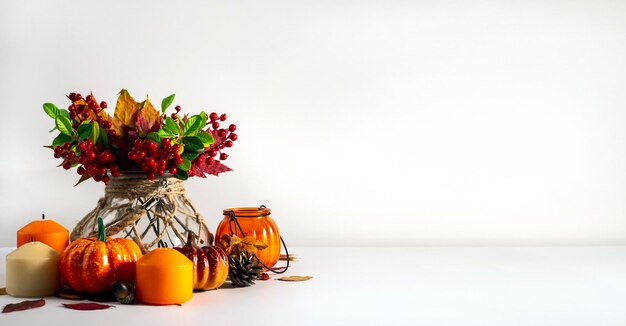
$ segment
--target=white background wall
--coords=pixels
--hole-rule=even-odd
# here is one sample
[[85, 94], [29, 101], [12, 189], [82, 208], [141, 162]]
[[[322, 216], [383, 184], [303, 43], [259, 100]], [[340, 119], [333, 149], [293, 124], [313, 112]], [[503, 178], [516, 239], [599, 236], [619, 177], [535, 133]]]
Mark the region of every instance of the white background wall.
[[44, 212], [70, 229], [103, 195], [103, 184], [88, 183], [72, 188], [78, 176], [55, 167], [57, 162], [43, 146], [52, 141], [52, 121], [43, 112], [40, 104], [50, 101], [66, 107], [64, 95], [72, 91], [90, 92], [113, 105], [119, 90], [127, 87], [137, 99], [149, 93], [157, 102], [174, 91], [185, 112], [210, 111], [227, 112], [240, 137], [227, 163], [237, 171], [208, 179], [194, 179], [186, 183], [191, 197], [214, 229], [225, 207], [267, 204], [290, 246], [321, 246], [626, 244], [626, 1], [200, 1], [0, 1], [0, 246], [14, 245], [16, 230]]

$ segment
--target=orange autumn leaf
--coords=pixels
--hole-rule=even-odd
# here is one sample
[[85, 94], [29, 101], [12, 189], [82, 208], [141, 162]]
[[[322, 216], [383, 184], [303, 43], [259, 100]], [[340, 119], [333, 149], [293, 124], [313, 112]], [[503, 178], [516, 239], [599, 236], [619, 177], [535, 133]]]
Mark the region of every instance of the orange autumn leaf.
[[145, 137], [153, 128], [160, 120], [160, 113], [154, 108], [152, 104], [149, 100], [149, 98], [146, 98], [141, 109], [139, 111], [137, 115], [136, 126], [140, 137]]
[[123, 89], [120, 92], [118, 97], [114, 114], [115, 121], [113, 122], [116, 131], [121, 132], [125, 129], [135, 130], [136, 126], [137, 115], [140, 109], [140, 107], [136, 101], [131, 97], [127, 90]]

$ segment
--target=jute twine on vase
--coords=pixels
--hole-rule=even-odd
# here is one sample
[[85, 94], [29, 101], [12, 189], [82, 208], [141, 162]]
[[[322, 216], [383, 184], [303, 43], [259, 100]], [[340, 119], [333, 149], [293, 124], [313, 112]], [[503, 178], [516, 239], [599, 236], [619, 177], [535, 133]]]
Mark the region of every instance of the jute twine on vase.
[[172, 177], [161, 177], [154, 180], [148, 180], [145, 175], [135, 174], [127, 174], [111, 179], [109, 183], [105, 188], [105, 196], [99, 200], [95, 208], [84, 217], [74, 228], [70, 237], [71, 241], [86, 237], [95, 237], [97, 233], [97, 218], [102, 216], [107, 236], [120, 236], [133, 239], [145, 254], [153, 247], [170, 247], [182, 245], [186, 242], [189, 231], [197, 237], [199, 244], [213, 244], [213, 235], [208, 229], [202, 216], [196, 210], [188, 197], [182, 180]]

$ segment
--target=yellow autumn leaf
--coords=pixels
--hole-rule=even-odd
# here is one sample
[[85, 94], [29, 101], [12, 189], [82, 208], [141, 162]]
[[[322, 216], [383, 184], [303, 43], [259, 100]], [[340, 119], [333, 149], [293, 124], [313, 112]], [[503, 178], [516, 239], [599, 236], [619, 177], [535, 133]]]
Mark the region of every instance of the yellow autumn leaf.
[[225, 250], [226, 254], [238, 254], [241, 252], [246, 251], [251, 254], [264, 249], [268, 247], [265, 243], [251, 236], [248, 236], [242, 239], [236, 235], [231, 235], [223, 234], [220, 240], [221, 247]]
[[122, 89], [119, 94], [117, 101], [115, 110], [114, 115], [115, 120], [117, 120], [117, 123], [114, 123], [115, 127], [121, 131], [126, 127], [126, 129], [134, 130], [136, 127], [136, 123], [137, 115], [140, 109], [138, 104], [130, 95], [126, 89]]
[[241, 240], [241, 247], [245, 250], [246, 250], [250, 253], [255, 253], [259, 250], [261, 250], [265, 249], [269, 246], [262, 241], [261, 241], [251, 236], [248, 236]]

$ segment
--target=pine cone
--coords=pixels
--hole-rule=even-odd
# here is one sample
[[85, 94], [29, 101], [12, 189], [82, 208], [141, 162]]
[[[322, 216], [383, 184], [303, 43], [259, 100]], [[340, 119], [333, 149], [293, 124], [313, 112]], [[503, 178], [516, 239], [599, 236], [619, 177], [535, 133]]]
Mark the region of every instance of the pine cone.
[[231, 280], [233, 287], [246, 287], [254, 284], [254, 281], [258, 279], [262, 271], [262, 269], [256, 256], [250, 255], [247, 251], [243, 251], [236, 255], [229, 255], [229, 279]]

